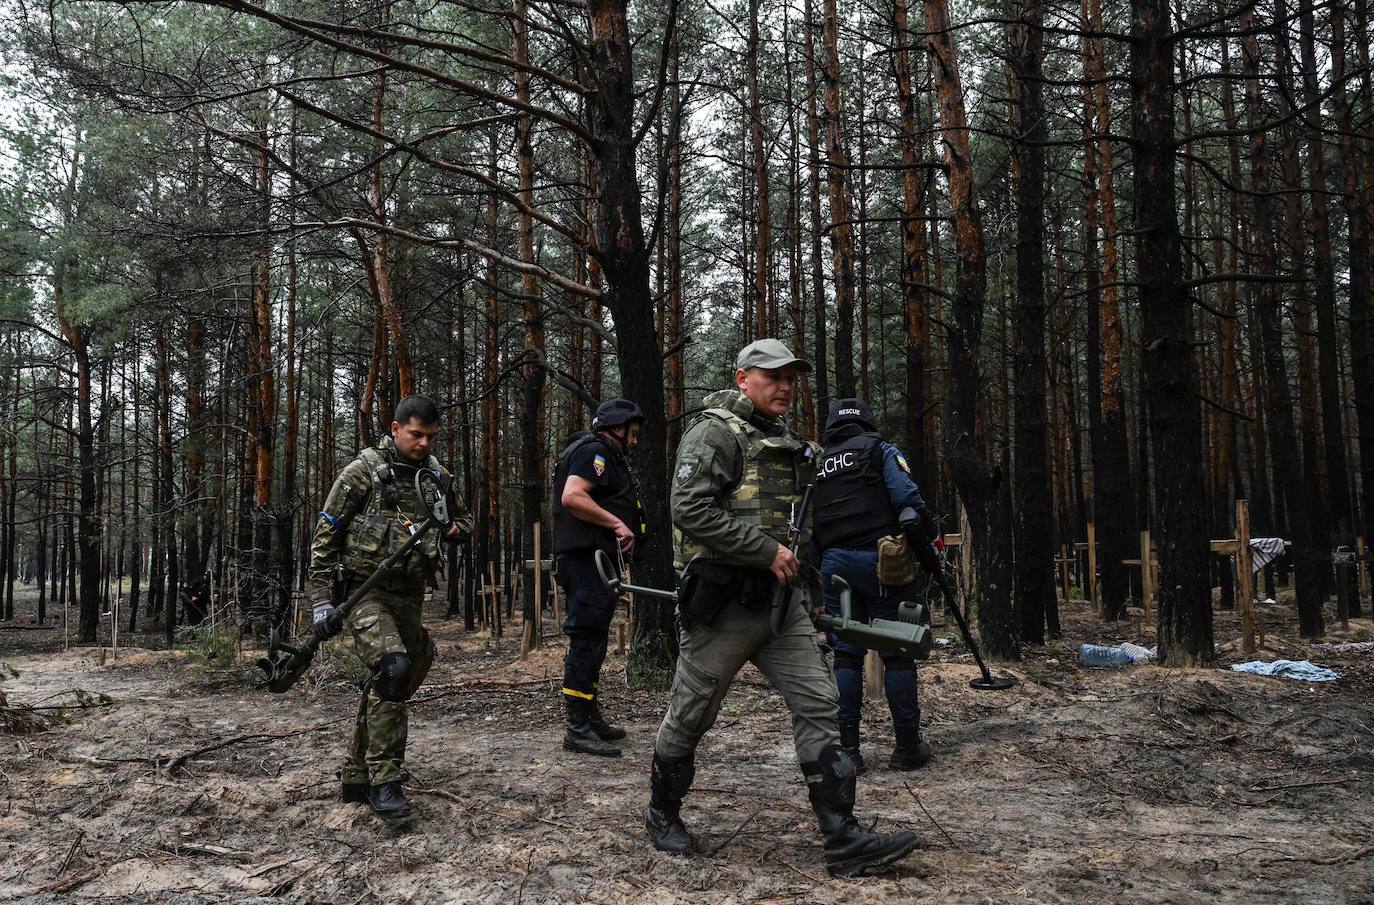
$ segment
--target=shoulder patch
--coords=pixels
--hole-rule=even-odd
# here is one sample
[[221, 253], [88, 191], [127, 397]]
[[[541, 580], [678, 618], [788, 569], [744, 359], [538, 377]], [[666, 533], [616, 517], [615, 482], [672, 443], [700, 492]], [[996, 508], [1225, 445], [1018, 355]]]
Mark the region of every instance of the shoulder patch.
[[599, 477], [604, 474], [606, 467], [606, 457], [602, 454], [596, 454], [593, 460], [592, 465], [595, 474]]
[[679, 458], [677, 468], [674, 474], [675, 483], [682, 484], [691, 478], [696, 472], [700, 464], [700, 458], [692, 456], [684, 456]]
[[905, 473], [910, 474], [910, 468], [907, 461], [903, 455], [899, 453], [896, 457], [896, 461], [900, 469]]

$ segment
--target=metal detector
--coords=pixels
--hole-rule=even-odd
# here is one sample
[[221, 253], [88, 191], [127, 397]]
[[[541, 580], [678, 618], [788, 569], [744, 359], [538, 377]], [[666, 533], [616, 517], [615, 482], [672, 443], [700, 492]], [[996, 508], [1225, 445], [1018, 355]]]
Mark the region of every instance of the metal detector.
[[628, 592], [668, 600], [676, 603], [679, 595], [677, 591], [634, 585], [622, 581], [614, 565], [604, 550], [597, 549], [594, 554], [594, 563], [603, 584], [612, 595], [618, 595], [623, 592]]
[[[447, 490], [439, 473], [426, 468], [416, 470], [415, 487], [418, 499], [425, 504], [430, 515], [420, 527], [414, 529], [405, 543], [382, 562], [377, 568], [338, 608], [329, 621], [330, 637], [340, 631], [349, 613], [368, 591], [415, 548], [428, 532], [448, 525], [450, 518], [447, 507]], [[290, 644], [281, 638], [277, 629], [272, 630], [266, 655], [256, 662], [266, 675], [257, 688], [266, 688], [275, 693], [282, 693], [290, 689], [306, 672], [323, 641], [311, 633], [299, 644]]]

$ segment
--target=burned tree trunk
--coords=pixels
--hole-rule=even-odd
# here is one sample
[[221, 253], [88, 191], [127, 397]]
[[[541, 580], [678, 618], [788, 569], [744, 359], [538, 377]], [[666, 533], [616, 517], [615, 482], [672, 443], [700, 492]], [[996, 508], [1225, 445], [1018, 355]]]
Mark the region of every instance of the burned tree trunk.
[[[647, 546], [636, 567], [636, 578], [649, 585], [668, 586], [676, 580], [672, 570], [669, 528], [663, 362], [653, 351], [659, 348], [650, 284], [649, 254], [643, 230], [640, 190], [636, 173], [635, 98], [631, 42], [627, 17], [627, 0], [589, 0], [591, 58], [598, 90], [589, 104], [588, 119], [596, 178], [595, 233], [598, 256], [606, 283], [604, 303], [614, 316], [622, 391], [646, 412], [636, 466], [649, 534]], [[666, 686], [676, 649], [672, 609], [655, 600], [635, 599], [634, 638], [627, 665], [628, 679], [636, 686]], [[676, 12], [676, 3], [668, 11], [669, 31]]]
[[[539, 280], [531, 273], [521, 275], [521, 293], [523, 297], [524, 355], [521, 416], [522, 518], [520, 524], [524, 537], [530, 537], [538, 529], [546, 539], [549, 533], [540, 529], [546, 481], [544, 423], [543, 419], [546, 375], [544, 365], [545, 339]], [[535, 260], [533, 219], [530, 213], [534, 204], [534, 153], [531, 136], [531, 116], [523, 112], [516, 120], [516, 142], [518, 189], [522, 207], [518, 215], [518, 246], [520, 260], [533, 264]], [[515, 60], [524, 64], [528, 58], [526, 8], [525, 0], [515, 0], [514, 11]], [[524, 616], [527, 626], [535, 623], [535, 587], [532, 581], [525, 583]], [[515, 76], [516, 96], [523, 103], [529, 103], [529, 74], [523, 69], [517, 69]], [[538, 646], [540, 639], [536, 633], [530, 635], [530, 646]], [[550, 549], [546, 541], [539, 548]]]
[[[1323, 628], [1315, 549], [1309, 527], [1310, 510], [1307, 491], [1299, 472], [1301, 465], [1293, 416], [1293, 404], [1283, 347], [1279, 285], [1275, 282], [1249, 283], [1248, 298], [1260, 325], [1261, 346], [1269, 393], [1267, 418], [1276, 488], [1286, 510], [1293, 543], [1293, 558], [1296, 569], [1296, 603], [1301, 634], [1308, 637], [1320, 636]], [[1252, 195], [1255, 214], [1253, 227], [1257, 265], [1261, 277], [1275, 277], [1278, 254], [1274, 226], [1279, 216], [1272, 199], [1271, 156], [1261, 125], [1263, 121], [1260, 78], [1261, 64], [1258, 40], [1251, 32], [1243, 40], [1246, 122], [1251, 131], [1250, 166]], [[1252, 10], [1241, 15], [1241, 27], [1253, 30], [1256, 18]]]
[[906, 399], [906, 415], [904, 421], [904, 448], [918, 482], [930, 480], [927, 446], [930, 442], [924, 425], [927, 402], [926, 371], [926, 352], [929, 346], [929, 312], [927, 308], [926, 235], [924, 223], [926, 180], [921, 168], [921, 150], [916, 103], [910, 64], [907, 0], [893, 0], [893, 15], [895, 53], [894, 59], [900, 128], [899, 137], [902, 168], [902, 286]]
[[824, 283], [822, 248], [822, 225], [820, 195], [820, 131], [817, 100], [818, 90], [816, 78], [814, 12], [811, 0], [804, 0], [803, 54], [807, 102], [806, 124], [808, 151], [808, 201], [810, 232], [810, 278], [813, 308], [814, 347], [815, 351], [816, 410], [823, 417], [830, 407], [830, 389], [827, 360], [827, 310]]
[[946, 323], [948, 370], [945, 429], [948, 464], [971, 523], [978, 580], [977, 614], [981, 640], [990, 656], [1012, 659], [1018, 657], [1011, 605], [1010, 521], [1003, 504], [1002, 468], [992, 465], [987, 444], [978, 428], [978, 398], [982, 390], [977, 359], [986, 290], [986, 255], [976, 196], [966, 113], [947, 0], [923, 0], [927, 41], [939, 107], [939, 125], [949, 177], [950, 206], [954, 223], [956, 270], [951, 316]]
[[1200, 505], [1205, 491], [1196, 458], [1201, 454], [1201, 422], [1193, 356], [1191, 328], [1192, 300], [1182, 280], [1181, 238], [1176, 217], [1173, 40], [1170, 0], [1132, 0], [1132, 108], [1134, 160], [1135, 223], [1139, 244], [1138, 277], [1143, 304], [1143, 357], [1152, 459], [1151, 466], [1160, 566], [1157, 619], [1161, 663], [1177, 666], [1211, 664], [1214, 660], [1211, 601], [1207, 570], [1209, 555], [1205, 513]]
[[1047, 314], [1044, 296], [1044, 144], [1046, 133], [1042, 96], [1043, 9], [1039, 0], [1026, 0], [1012, 34], [1012, 57], [1017, 79], [1019, 137], [1016, 148], [1018, 178], [1016, 182], [1017, 217], [1015, 368], [1014, 513], [1014, 601], [1020, 616], [1020, 640], [1035, 644], [1043, 644], [1046, 615], [1053, 607], [1055, 594], [1053, 535], [1047, 460], [1045, 322]]
[[[1123, 560], [1139, 556], [1138, 520], [1131, 480], [1122, 379], [1123, 333], [1119, 305], [1116, 201], [1114, 187], [1114, 156], [1110, 136], [1112, 125], [1102, 41], [1096, 36], [1083, 37], [1084, 71], [1093, 84], [1087, 89], [1087, 121], [1095, 139], [1085, 164], [1086, 206], [1087, 245], [1095, 258], [1098, 243], [1097, 220], [1099, 213], [1102, 232], [1101, 269], [1091, 268], [1088, 277], [1089, 299], [1089, 424], [1092, 452], [1092, 490], [1094, 519], [1099, 540], [1102, 593], [1100, 610], [1104, 619], [1122, 619], [1130, 592], [1128, 569]], [[1085, 18], [1091, 31], [1102, 31], [1101, 0], [1083, 0]]]
[[853, 209], [846, 180], [849, 161], [843, 142], [841, 116], [841, 76], [838, 49], [839, 25], [835, 0], [824, 0], [822, 39], [824, 53], [821, 74], [824, 84], [824, 112], [822, 125], [827, 155], [830, 224], [829, 228], [834, 272], [836, 312], [834, 347], [834, 364], [837, 396], [852, 397], [856, 392], [853, 357], [853, 321], [856, 278], [853, 220]]

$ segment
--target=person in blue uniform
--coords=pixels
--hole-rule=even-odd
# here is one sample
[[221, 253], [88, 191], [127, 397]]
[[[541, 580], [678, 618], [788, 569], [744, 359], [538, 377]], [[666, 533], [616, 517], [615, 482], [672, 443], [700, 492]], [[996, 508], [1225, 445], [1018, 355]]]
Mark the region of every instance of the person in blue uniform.
[[[827, 416], [815, 492], [815, 541], [821, 552], [821, 572], [827, 613], [839, 614], [839, 598], [829, 579], [840, 575], [851, 587], [851, 614], [855, 619], [896, 618], [900, 601], [918, 599], [916, 582], [890, 587], [878, 582], [878, 539], [904, 534], [897, 515], [906, 506], [915, 510], [930, 535], [935, 524], [901, 451], [881, 435], [867, 402], [857, 397], [837, 400]], [[894, 769], [910, 772], [930, 760], [930, 748], [921, 738], [915, 662], [909, 657], [884, 654], [884, 689], [893, 723], [896, 743], [888, 764]], [[834, 672], [839, 695], [838, 722], [842, 745], [861, 771], [864, 765], [859, 742], [864, 687], [863, 664], [867, 649], [830, 636], [834, 652]]]
[[599, 405], [590, 430], [572, 434], [555, 466], [552, 505], [554, 527], [553, 546], [557, 578], [567, 594], [567, 615], [562, 629], [569, 639], [562, 692], [566, 707], [565, 750], [604, 756], [620, 756], [618, 741], [626, 736], [623, 728], [607, 722], [601, 711], [598, 691], [600, 674], [607, 652], [609, 632], [617, 601], [601, 581], [593, 559], [597, 550], [605, 551], [613, 563], [633, 557], [647, 532], [637, 485], [626, 454], [635, 447], [645, 415], [637, 405], [629, 400], [614, 397]]

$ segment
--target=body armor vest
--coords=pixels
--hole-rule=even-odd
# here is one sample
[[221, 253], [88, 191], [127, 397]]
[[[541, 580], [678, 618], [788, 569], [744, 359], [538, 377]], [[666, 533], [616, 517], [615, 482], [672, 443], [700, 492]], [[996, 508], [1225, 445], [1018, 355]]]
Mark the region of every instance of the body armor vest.
[[582, 520], [564, 507], [561, 501], [574, 454], [591, 443], [605, 450], [619, 479], [615, 484], [593, 487], [590, 494], [594, 502], [618, 518], [636, 534], [637, 542], [648, 534], [636, 481], [625, 457], [612, 443], [591, 432], [583, 432], [573, 436], [556, 463], [553, 484], [552, 506], [553, 522], [553, 550], [555, 555], [581, 550], [592, 551], [599, 548], [613, 554], [618, 546], [613, 532], [608, 528]]
[[[721, 501], [722, 508], [781, 543], [786, 544], [794, 506], [800, 504], [805, 487], [815, 479], [815, 446], [789, 433], [779, 436], [770, 436], [759, 427], [726, 408], [707, 408], [699, 416], [718, 420], [729, 430], [740, 447], [741, 475]], [[707, 559], [729, 559], [728, 551], [718, 551], [707, 547], [674, 529], [678, 538], [679, 564], [684, 565], [697, 555]]]
[[[406, 542], [412, 529], [417, 530], [430, 516], [428, 509], [416, 496], [414, 477], [416, 466], [396, 463], [393, 457], [377, 447], [361, 451], [359, 458], [367, 468], [371, 483], [366, 503], [350, 523], [344, 537], [340, 559], [341, 565], [357, 579], [364, 579], [371, 575], [383, 561]], [[441, 561], [440, 539], [445, 525], [430, 530], [420, 542], [391, 573], [398, 580], [427, 579]], [[431, 455], [423, 466], [441, 472], [438, 461]]]
[[900, 533], [892, 508], [883, 473], [882, 435], [864, 432], [827, 446], [820, 457], [815, 494], [815, 539], [821, 549], [837, 548], [872, 551], [881, 537]]

